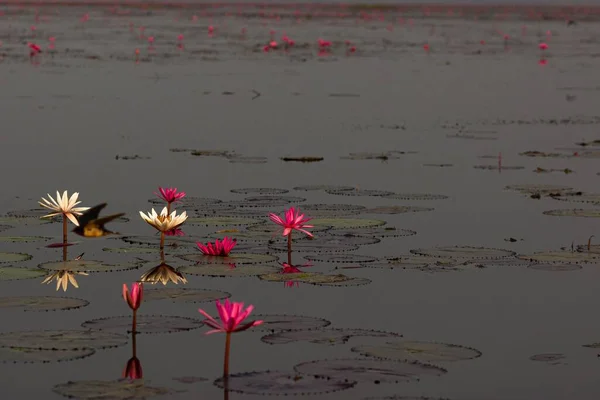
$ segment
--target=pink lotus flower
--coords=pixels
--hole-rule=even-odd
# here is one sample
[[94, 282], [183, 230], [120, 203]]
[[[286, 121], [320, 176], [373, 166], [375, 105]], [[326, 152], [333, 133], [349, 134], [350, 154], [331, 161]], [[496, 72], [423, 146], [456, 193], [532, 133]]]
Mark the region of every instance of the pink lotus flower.
[[543, 51], [543, 50], [547, 50], [548, 49], [548, 45], [547, 44], [542, 42], [538, 45], [539, 49]]
[[129, 359], [124, 370], [122, 374], [122, 378], [127, 378], [131, 380], [142, 379], [143, 375], [142, 368], [140, 361], [135, 357], [131, 357], [133, 358]]
[[228, 256], [231, 251], [236, 245], [236, 240], [228, 237], [224, 237], [222, 241], [215, 240], [214, 244], [209, 242], [205, 246], [203, 243], [199, 242], [196, 243], [200, 250], [204, 255], [216, 256], [220, 256], [224, 257]]
[[143, 295], [143, 283], [136, 282], [131, 284], [131, 294], [126, 284], [123, 284], [123, 297], [131, 309], [135, 311], [140, 307], [142, 301]]
[[283, 236], [287, 236], [291, 234], [292, 230], [297, 230], [309, 236], [309, 237], [313, 237], [313, 234], [305, 230], [304, 228], [312, 228], [312, 225], [306, 225], [306, 223], [312, 219], [308, 218], [305, 218], [305, 215], [300, 213], [300, 210], [293, 207], [289, 207], [291, 208], [287, 210], [283, 219], [277, 215], [273, 213], [269, 213], [269, 218], [275, 223], [283, 227]]
[[199, 309], [200, 313], [207, 318], [204, 323], [214, 329], [205, 333], [210, 334], [223, 332], [228, 334], [243, 331], [256, 326], [263, 324], [263, 320], [252, 321], [242, 325], [241, 324], [250, 314], [254, 308], [251, 304], [243, 311], [244, 303], [242, 302], [230, 302], [227, 298], [223, 304], [217, 299], [216, 304], [220, 321], [218, 322], [203, 310]]
[[159, 187], [159, 189], [160, 193], [154, 193], [158, 196], [170, 204], [171, 203], [178, 201], [186, 195], [186, 193], [184, 192], [177, 192], [177, 188], [165, 188]]

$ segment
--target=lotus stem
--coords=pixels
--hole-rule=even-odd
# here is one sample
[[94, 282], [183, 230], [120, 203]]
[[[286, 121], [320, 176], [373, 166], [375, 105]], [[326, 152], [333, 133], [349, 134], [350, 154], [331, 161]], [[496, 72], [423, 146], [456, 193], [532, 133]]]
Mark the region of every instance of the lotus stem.
[[589, 237], [587, 247], [588, 253], [591, 249], [591, 239], [596, 236], [593, 235]]
[[165, 261], [165, 257], [164, 250], [162, 247], [160, 250], [160, 255], [161, 263], [164, 263]]
[[173, 203], [169, 202], [167, 204], [167, 215], [170, 215], [171, 211], [171, 204]]
[[224, 360], [223, 377], [225, 385], [227, 387], [227, 383], [229, 374], [229, 361], [230, 353], [231, 337], [231, 333], [227, 331], [226, 336], [225, 353]]
[[133, 310], [132, 327], [132, 333], [135, 339], [136, 330], [137, 320], [137, 310]]
[[160, 249], [162, 253], [164, 250], [165, 234], [165, 233], [161, 231], [160, 245]]
[[136, 354], [137, 354], [136, 336], [136, 332], [132, 332], [132, 356], [133, 358], [137, 358]]
[[68, 238], [66, 237], [68, 236], [67, 229], [67, 219], [66, 215], [63, 214], [63, 245], [65, 245], [66, 246]]
[[288, 263], [291, 267], [292, 263], [292, 233], [291, 231], [288, 235], [288, 241], [287, 245], [288, 249]]

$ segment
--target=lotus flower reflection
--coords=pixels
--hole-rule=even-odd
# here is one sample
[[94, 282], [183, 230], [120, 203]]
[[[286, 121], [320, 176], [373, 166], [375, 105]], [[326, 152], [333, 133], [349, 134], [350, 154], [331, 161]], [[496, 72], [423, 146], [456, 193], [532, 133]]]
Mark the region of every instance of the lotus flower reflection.
[[75, 278], [76, 275], [88, 276], [88, 273], [82, 272], [75, 272], [66, 269], [62, 270], [56, 271], [46, 276], [42, 283], [43, 284], [49, 284], [53, 281], [56, 280], [56, 290], [58, 291], [61, 286], [64, 292], [66, 292], [68, 287], [69, 283], [76, 288], [80, 288]]
[[142, 275], [140, 281], [155, 284], [159, 282], [166, 286], [169, 281], [175, 284], [182, 283], [187, 283], [187, 279], [179, 272], [164, 262], [159, 265], [151, 269]]
[[251, 321], [243, 324], [244, 320], [248, 318], [254, 307], [250, 305], [244, 310], [244, 302], [230, 302], [227, 298], [223, 304], [217, 299], [216, 305], [219, 316], [219, 321], [216, 320], [203, 310], [199, 308], [199, 312], [206, 317], [204, 323], [214, 329], [207, 332], [205, 334], [219, 333], [221, 332], [226, 333], [226, 344], [225, 351], [223, 377], [227, 378], [229, 374], [229, 362], [231, 333], [243, 331], [259, 325], [263, 324], [262, 320]]
[[228, 237], [224, 237], [222, 241], [217, 239], [214, 243], [207, 243], [205, 246], [203, 243], [199, 242], [196, 243], [201, 252], [205, 255], [227, 257], [236, 244], [236, 240]]

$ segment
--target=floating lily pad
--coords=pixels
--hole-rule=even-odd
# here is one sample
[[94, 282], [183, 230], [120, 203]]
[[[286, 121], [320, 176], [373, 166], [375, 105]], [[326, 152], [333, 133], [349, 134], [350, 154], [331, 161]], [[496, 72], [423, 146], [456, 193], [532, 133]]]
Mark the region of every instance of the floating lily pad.
[[542, 194], [559, 193], [566, 191], [574, 189], [571, 187], [559, 185], [530, 184], [519, 184], [517, 185], [508, 185], [505, 189], [519, 192], [527, 194], [534, 194], [538, 193]]
[[22, 308], [26, 311], [49, 311], [74, 309], [87, 306], [89, 302], [82, 299], [65, 297], [51, 296], [16, 296], [12, 297], [0, 297], [0, 308]]
[[179, 267], [179, 271], [186, 274], [203, 276], [222, 277], [244, 277], [257, 276], [276, 272], [280, 270], [280, 268], [272, 265], [243, 265], [237, 266], [234, 264], [201, 264], [197, 265]]
[[175, 394], [175, 391], [169, 388], [148, 386], [141, 380], [127, 380], [109, 381], [90, 380], [86, 381], [72, 381], [54, 386], [53, 392], [66, 397], [75, 398], [82, 400], [133, 400], [138, 399], [143, 400], [155, 396]]
[[284, 344], [300, 342], [307, 342], [316, 344], [333, 345], [344, 344], [354, 337], [394, 338], [402, 337], [402, 335], [394, 333], [362, 329], [319, 329], [317, 330], [287, 331], [270, 334], [262, 337], [261, 341], [270, 344]]
[[[236, 212], [236, 205], [227, 203], [219, 203], [195, 209], [188, 211], [188, 215], [195, 217], [220, 216], [225, 216], [224, 214], [228, 214], [226, 216], [239, 216], [232, 214]], [[186, 210], [190, 210], [189, 208]]]
[[240, 249], [241, 243], [248, 243], [254, 246], [258, 243], [264, 243], [273, 240], [277, 240], [284, 241], [280, 231], [279, 233], [265, 231], [245, 230], [244, 231], [232, 232], [218, 232], [207, 235], [205, 241], [201, 239], [197, 241], [204, 242], [213, 241], [216, 239], [222, 240], [224, 236], [227, 236], [235, 238], [237, 242], [235, 249], [235, 251], [241, 251]]
[[377, 257], [364, 255], [354, 254], [320, 254], [318, 255], [312, 254], [304, 257], [306, 259], [312, 261], [320, 262], [337, 263], [369, 263], [377, 261], [378, 259]]
[[308, 215], [313, 218], [320, 217], [333, 217], [340, 216], [358, 214], [367, 207], [358, 205], [344, 204], [306, 204], [302, 206], [302, 211]]
[[423, 212], [427, 212], [434, 211], [434, 208], [427, 207], [409, 206], [380, 206], [363, 210], [363, 214], [391, 214], [389, 215], [408, 213]]
[[[51, 212], [44, 208], [35, 208], [37, 209], [20, 210], [8, 211], [6, 214], [7, 216], [21, 218], [39, 218]], [[54, 216], [56, 217], [50, 217], [51, 220], [62, 220], [62, 217]]]
[[[297, 395], [301, 396], [306, 395], [314, 395], [335, 392], [352, 388], [357, 382], [340, 379], [320, 379], [313, 376], [300, 375], [292, 373], [280, 371], [262, 371], [229, 375], [226, 385], [228, 390], [235, 392], [246, 394], [267, 395]], [[222, 377], [213, 382], [217, 387], [224, 388], [225, 384]]]
[[600, 262], [600, 254], [565, 251], [551, 251], [547, 252], [543, 252], [526, 255], [521, 255], [517, 257], [520, 259], [534, 262], [545, 263], [595, 263]]
[[418, 152], [412, 151], [388, 151], [384, 152], [365, 152], [351, 153], [347, 156], [340, 157], [341, 159], [350, 160], [377, 160], [386, 161], [392, 159], [401, 159], [400, 155], [407, 154], [415, 154]]
[[217, 226], [232, 226], [253, 225], [258, 223], [256, 219], [251, 218], [237, 217], [220, 217], [216, 216], [214, 217], [194, 217], [186, 219], [186, 224], [194, 225]]
[[184, 376], [180, 377], [177, 377], [171, 378], [175, 381], [186, 384], [190, 384], [208, 381], [208, 379], [207, 378], [192, 376]]
[[535, 263], [528, 266], [528, 268], [544, 271], [557, 272], [575, 271], [576, 270], [582, 269], [582, 266], [575, 264], [563, 264], [541, 263]]
[[293, 188], [294, 190], [301, 191], [322, 191], [331, 190], [336, 191], [351, 190], [355, 190], [355, 187], [350, 186], [332, 185], [305, 185], [303, 186], [298, 186]]
[[[255, 224], [257, 225], [248, 226], [245, 231], [256, 232], [269, 233], [269, 234], [278, 236], [283, 238], [282, 230], [281, 226], [274, 224]], [[314, 234], [314, 233], [323, 232], [330, 230], [330, 226], [316, 226], [312, 228], [307, 228], [310, 232]], [[294, 237], [299, 235], [304, 236], [304, 234], [295, 233]], [[309, 222], [312, 224], [312, 221]]]
[[137, 263], [129, 262], [116, 265], [106, 264], [100, 261], [86, 260], [73, 260], [71, 261], [64, 261], [46, 262], [39, 265], [38, 267], [49, 271], [54, 271], [69, 270], [75, 272], [109, 272], [120, 271], [138, 268], [140, 265]]
[[448, 199], [449, 197], [445, 195], [436, 194], [418, 193], [395, 193], [395, 194], [383, 196], [382, 197], [387, 199], [404, 200], [412, 200], [416, 201], [427, 200], [439, 200]]
[[363, 189], [358, 189], [354, 188], [351, 190], [326, 190], [325, 192], [332, 195], [353, 196], [372, 196], [379, 197], [392, 195], [395, 193], [388, 191], [379, 190]]
[[523, 166], [509, 166], [501, 165], [503, 166], [495, 165], [476, 165], [472, 167], [476, 169], [487, 170], [522, 170], [526, 168]]
[[552, 199], [556, 200], [573, 202], [594, 204], [595, 205], [600, 205], [600, 194], [596, 193], [568, 192], [563, 192], [556, 196], [552, 196]]
[[[329, 252], [327, 253], [350, 251], [358, 249], [358, 246], [353, 246], [353, 245], [337, 243], [334, 241], [321, 241], [317, 242], [312, 240], [300, 240], [293, 244], [292, 249], [296, 252], [307, 252], [314, 253]], [[268, 248], [276, 252], [287, 252], [287, 243], [279, 243], [277, 244], [270, 244]]]
[[353, 237], [364, 237], [387, 238], [410, 236], [416, 235], [418, 233], [416, 231], [405, 229], [400, 229], [393, 227], [382, 227], [378, 228], [370, 228], [348, 229], [344, 230], [342, 229], [331, 230], [328, 234], [336, 236]]
[[101, 250], [112, 253], [127, 254], [155, 254], [160, 252], [158, 247], [154, 248], [150, 247], [137, 247], [131, 246], [133, 247], [115, 248], [104, 248]]
[[[257, 223], [264, 223], [266, 219], [264, 219], [267, 214], [263, 209], [247, 207], [246, 208], [242, 208], [223, 211], [218, 212], [214, 214], [215, 216], [226, 217], [234, 217], [249, 218], [261, 221], [254, 221]], [[232, 207], [236, 207], [233, 204]], [[254, 226], [253, 224], [249, 226]]]
[[310, 224], [316, 227], [324, 226], [333, 229], [352, 229], [373, 227], [385, 225], [387, 221], [379, 220], [368, 219], [354, 218], [318, 218], [310, 220]]
[[253, 314], [251, 319], [258, 320], [262, 320], [264, 324], [252, 329], [264, 332], [292, 331], [297, 330], [309, 330], [322, 328], [330, 325], [332, 323], [325, 319], [315, 317], [292, 315], [264, 314]]
[[447, 372], [445, 369], [431, 365], [422, 363], [416, 361], [406, 362], [388, 360], [356, 359], [350, 358], [346, 359], [320, 360], [302, 363], [295, 366], [293, 369], [299, 373], [322, 377], [329, 377], [333, 379], [346, 379], [351, 381], [377, 383], [387, 383], [410, 382], [418, 381], [421, 377], [430, 376], [441, 376]]
[[26, 261], [31, 259], [32, 257], [31, 255], [23, 253], [9, 252], [0, 252], [0, 263], [12, 263]]
[[[152, 315], [137, 315], [137, 321], [136, 332], [148, 334], [167, 333], [187, 331], [199, 328], [204, 325], [203, 321], [193, 318], [174, 316]], [[89, 320], [80, 325], [84, 328], [102, 332], [107, 331], [115, 331], [125, 333], [131, 333], [132, 323], [132, 315], [125, 316], [111, 317]]]
[[287, 273], [272, 273], [259, 276], [261, 280], [276, 282], [299, 282], [322, 286], [355, 286], [367, 284], [371, 282], [370, 280], [363, 278], [354, 278], [339, 274], [334, 275], [309, 272]]
[[128, 336], [115, 333], [86, 330], [43, 330], [39, 331], [20, 331], [4, 333], [0, 334], [0, 347], [27, 348], [37, 349], [58, 350], [98, 349], [102, 349], [118, 347], [124, 345], [128, 342]]
[[[176, 203], [174, 204], [178, 207], [185, 208], [201, 208], [207, 206], [212, 206], [216, 204], [222, 203], [222, 200], [215, 198], [196, 197], [190, 196], [185, 196]], [[166, 206], [165, 202], [162, 198], [156, 197], [148, 200], [148, 202], [155, 205], [161, 205]]]
[[290, 191], [286, 189], [274, 188], [242, 188], [240, 189], [232, 189], [231, 191], [232, 193], [241, 194], [248, 195], [246, 194], [267, 195], [273, 195], [284, 194]]
[[530, 357], [529, 358], [531, 361], [544, 362], [552, 364], [559, 364], [561, 359], [562, 360], [566, 358], [564, 354], [558, 353], [547, 353], [545, 354], [537, 354]]
[[0, 224], [12, 225], [16, 226], [21, 225], [35, 225], [46, 224], [54, 221], [54, 219], [46, 218], [42, 219], [38, 217], [22, 217], [6, 215], [7, 216], [0, 216]]
[[171, 300], [176, 303], [198, 303], [229, 298], [231, 294], [226, 292], [215, 290], [199, 289], [177, 288], [161, 288], [157, 289], [145, 290], [143, 294], [144, 301], [161, 300]]
[[51, 237], [33, 236], [0, 236], [0, 242], [21, 243], [29, 243], [34, 242], [47, 241], [52, 239]]
[[319, 162], [324, 160], [324, 157], [312, 156], [301, 156], [293, 157], [288, 156], [284, 157], [280, 157], [281, 160], [287, 162], [297, 162], [306, 163]]
[[448, 246], [444, 247], [438, 247], [427, 249], [416, 249], [410, 250], [411, 253], [425, 256], [436, 257], [458, 258], [477, 259], [497, 259], [514, 256], [516, 253], [509, 250], [489, 248], [465, 246]]
[[178, 257], [185, 260], [203, 264], [234, 264], [238, 265], [243, 264], [259, 264], [272, 262], [277, 260], [277, 257], [272, 255], [264, 254], [241, 253], [237, 254], [233, 253], [226, 257], [214, 256], [208, 256], [199, 252], [197, 253], [179, 255]]
[[246, 197], [244, 200], [228, 202], [238, 207], [268, 207], [272, 208], [277, 207], [283, 207], [288, 205], [292, 203], [298, 203], [306, 201], [306, 199], [301, 197], [289, 196], [271, 196], [258, 196]]
[[32, 279], [42, 277], [47, 275], [47, 271], [41, 269], [35, 268], [14, 267], [10, 266], [0, 267], [0, 281], [6, 281], [26, 279]]
[[312, 243], [327, 243], [331, 245], [350, 246], [359, 246], [375, 244], [380, 242], [380, 239], [372, 236], [339, 235], [335, 234], [336, 235], [328, 235], [318, 236], [314, 239], [305, 240]]
[[[158, 249], [160, 242], [160, 236], [124, 236], [120, 238], [120, 239], [127, 243], [138, 245], [150, 246], [154, 249]], [[188, 236], [165, 236], [165, 247], [193, 246], [195, 246], [196, 242], [194, 239]]]
[[2, 347], [0, 350], [0, 362], [5, 364], [14, 363], [39, 363], [62, 362], [85, 358], [94, 354], [95, 350], [91, 348], [85, 348], [74, 350], [63, 350], [59, 351], [48, 349], [40, 349], [17, 347]]
[[457, 263], [453, 258], [442, 258], [422, 256], [414, 256], [406, 255], [378, 262], [368, 263], [363, 266], [373, 268], [394, 269], [396, 268], [413, 270], [421, 270], [421, 271], [438, 268], [442, 269], [445, 268], [454, 268]]
[[403, 360], [427, 362], [437, 362], [467, 360], [480, 357], [483, 354], [478, 350], [458, 345], [431, 342], [411, 341], [403, 341], [388, 342], [382, 345], [363, 345], [352, 348], [351, 351], [359, 353], [364, 356], [397, 360]]
[[596, 209], [557, 209], [555, 210], [543, 211], [544, 215], [564, 217], [577, 217], [600, 218], [600, 210]]

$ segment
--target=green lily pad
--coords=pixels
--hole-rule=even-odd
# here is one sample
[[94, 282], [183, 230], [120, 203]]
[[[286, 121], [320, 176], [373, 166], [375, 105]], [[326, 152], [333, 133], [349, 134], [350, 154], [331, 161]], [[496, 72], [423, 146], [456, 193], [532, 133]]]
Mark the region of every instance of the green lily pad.
[[270, 314], [253, 314], [252, 316], [254, 320], [262, 320], [264, 323], [252, 329], [264, 332], [290, 331], [299, 330], [309, 330], [322, 328], [330, 325], [332, 323], [325, 319], [316, 317], [292, 315]]
[[600, 210], [596, 209], [558, 209], [552, 210], [542, 212], [545, 215], [563, 217], [579, 217], [596, 218], [600, 218]]
[[561, 364], [561, 360], [565, 359], [567, 357], [563, 354], [559, 353], [545, 353], [543, 354], [536, 354], [529, 357], [530, 360], [533, 361], [540, 362], [544, 362], [552, 365], [556, 365]]
[[434, 211], [434, 208], [427, 207], [407, 206], [379, 206], [381, 207], [376, 207], [368, 209], [363, 210], [363, 214], [389, 214], [391, 215], [407, 213], [423, 212], [427, 212]]
[[54, 221], [50, 219], [42, 219], [38, 217], [28, 217], [6, 216], [0, 216], [0, 224], [10, 225], [14, 226], [25, 225], [25, 226], [30, 225], [36, 225], [47, 224]]
[[388, 238], [400, 237], [409, 236], [413, 236], [417, 234], [417, 232], [412, 230], [395, 228], [396, 227], [385, 227], [365, 228], [355, 229], [337, 230], [332, 230], [328, 233], [333, 236], [358, 237], [362, 236], [363, 237]]
[[376, 262], [379, 258], [371, 256], [356, 254], [313, 254], [303, 257], [306, 259], [312, 261], [320, 262], [337, 263], [367, 263]]
[[518, 258], [524, 260], [541, 263], [596, 263], [600, 262], [600, 254], [565, 251], [550, 251], [548, 252], [543, 252], [526, 255], [519, 255]]
[[357, 214], [366, 208], [365, 206], [348, 204], [306, 204], [302, 206], [302, 211], [314, 218], [320, 217], [321, 218], [329, 218], [341, 216]]
[[0, 281], [6, 281], [26, 279], [31, 279], [43, 277], [47, 274], [47, 271], [41, 269], [33, 268], [15, 267], [9, 266], [4, 267], [0, 267]]
[[370, 280], [363, 278], [354, 278], [343, 275], [342, 274], [330, 275], [318, 273], [306, 272], [308, 273], [301, 272], [297, 273], [272, 273], [259, 276], [261, 280], [276, 282], [298, 282], [322, 286], [356, 286], [370, 283]]
[[261, 221], [253, 218], [235, 217], [227, 217], [194, 217], [186, 219], [186, 224], [194, 225], [215, 226], [232, 226], [253, 225], [259, 223]]
[[0, 236], [0, 242], [22, 243], [26, 243], [43, 241], [47, 241], [52, 239], [51, 237], [33, 236]]
[[533, 263], [527, 267], [535, 270], [547, 271], [552, 272], [562, 272], [573, 271], [577, 270], [582, 269], [582, 266], [575, 264], [563, 264], [541, 263]]
[[356, 382], [340, 379], [320, 379], [320, 377], [309, 375], [300, 375], [283, 371], [262, 371], [229, 375], [226, 384], [222, 377], [213, 382], [217, 387], [226, 388], [230, 391], [245, 394], [263, 395], [302, 396], [324, 394], [349, 389], [355, 386]]
[[199, 252], [198, 253], [178, 255], [177, 257], [189, 261], [191, 261], [203, 264], [260, 264], [272, 262], [277, 260], [276, 256], [265, 254], [257, 254], [247, 253], [231, 254], [227, 257], [213, 256], [207, 256]]
[[572, 190], [574, 188], [560, 185], [531, 184], [520, 184], [516, 185], [509, 185], [504, 188], [508, 190], [520, 192], [526, 194], [535, 194], [537, 193], [546, 195], [552, 193], [559, 193]]
[[233, 189], [229, 190], [233, 193], [240, 194], [248, 195], [246, 194], [261, 195], [275, 195], [284, 194], [290, 191], [286, 189], [274, 188], [241, 188], [239, 189]]
[[397, 360], [403, 360], [427, 362], [440, 362], [466, 360], [472, 359], [480, 357], [482, 353], [475, 349], [457, 345], [442, 343], [414, 341], [403, 341], [388, 342], [382, 345], [363, 345], [352, 348], [351, 351], [358, 353], [364, 356]]
[[231, 297], [231, 294], [226, 292], [215, 290], [199, 289], [177, 288], [161, 288], [155, 289], [145, 290], [143, 294], [144, 301], [161, 300], [171, 300], [176, 303], [198, 303], [225, 299]]
[[234, 264], [201, 264], [196, 265], [180, 267], [179, 270], [182, 273], [193, 275], [217, 277], [246, 277], [257, 276], [276, 272], [280, 270], [280, 267], [269, 265], [265, 265], [261, 264], [257, 265], [245, 265], [237, 266]]
[[53, 392], [66, 397], [84, 400], [141, 400], [156, 396], [167, 395], [173, 395], [177, 392], [169, 388], [148, 386], [143, 380], [128, 380], [108, 381], [91, 380], [87, 381], [72, 381], [54, 386]]
[[[169, 333], [187, 331], [199, 328], [205, 324], [200, 319], [175, 316], [153, 315], [137, 315], [136, 333], [152, 334], [163, 333]], [[82, 323], [81, 327], [101, 332], [110, 331], [114, 331], [124, 333], [131, 333], [132, 323], [132, 315], [124, 316], [110, 317], [90, 320]]]
[[9, 252], [0, 252], [0, 263], [10, 263], [26, 261], [32, 259], [32, 256], [28, 254], [23, 253]]
[[424, 272], [434, 272], [457, 271], [465, 268], [465, 265], [458, 262], [457, 260], [447, 257], [418, 256], [412, 255], [404, 255], [379, 262], [364, 264], [365, 267], [372, 268], [397, 269], [416, 270]]
[[514, 256], [516, 253], [509, 250], [479, 247], [465, 246], [447, 246], [443, 247], [438, 247], [426, 249], [416, 249], [410, 250], [411, 253], [425, 256], [434, 257], [461, 258], [476, 259], [496, 259]]
[[[273, 224], [256, 224], [258, 225], [248, 226], [245, 231], [254, 232], [258, 232], [269, 233], [277, 237], [283, 238], [282, 229], [279, 225]], [[328, 226], [314, 226], [316, 227], [306, 229], [313, 233], [326, 232], [331, 228]], [[303, 236], [305, 235], [301, 233], [295, 232], [293, 234], [293, 238], [300, 237], [297, 235]]]
[[[293, 251], [298, 252], [321, 253], [325, 252], [332, 253], [350, 251], [358, 249], [358, 246], [347, 244], [336, 243], [335, 241], [323, 241], [319, 242], [312, 240], [300, 240], [292, 245]], [[282, 243], [269, 244], [269, 249], [276, 252], [287, 252], [287, 244]]]
[[141, 264], [130, 262], [117, 265], [106, 264], [100, 261], [86, 260], [74, 260], [70, 261], [62, 261], [46, 262], [39, 265], [38, 267], [46, 270], [53, 271], [69, 270], [75, 272], [111, 272], [128, 270], [138, 268]]
[[39, 363], [62, 362], [85, 358], [94, 354], [95, 350], [91, 348], [85, 348], [74, 350], [62, 350], [58, 351], [49, 349], [40, 349], [16, 347], [12, 348], [8, 347], [0, 348], [0, 363], [10, 364], [19, 363]]
[[387, 221], [379, 220], [365, 219], [355, 218], [357, 219], [349, 218], [318, 218], [310, 220], [310, 224], [316, 227], [322, 226], [329, 227], [332, 229], [347, 229], [364, 228], [380, 226], [385, 225]]
[[104, 248], [101, 250], [112, 253], [125, 254], [155, 254], [160, 252], [158, 247], [154, 248], [150, 247], [135, 247], [131, 247], [117, 248]]
[[600, 204], [600, 194], [596, 193], [587, 193], [577, 192], [573, 193], [565, 192], [557, 196], [552, 196], [552, 199], [556, 200], [574, 202], [584, 203], [588, 203], [596, 205]]
[[442, 200], [450, 198], [445, 195], [436, 194], [422, 193], [396, 193], [391, 195], [383, 196], [382, 197], [387, 199], [419, 201], [428, 200]]
[[91, 348], [96, 349], [101, 349], [117, 347], [124, 345], [128, 342], [128, 336], [114, 333], [85, 330], [43, 330], [39, 331], [20, 331], [4, 333], [0, 334], [0, 347], [25, 348], [56, 350], [70, 350], [87, 349]]
[[330, 346], [335, 345], [344, 344], [354, 337], [392, 338], [402, 337], [402, 335], [395, 333], [386, 332], [363, 329], [343, 329], [328, 328], [315, 330], [286, 331], [270, 334], [262, 337], [261, 341], [268, 344], [284, 344], [300, 342], [306, 342], [316, 344], [322, 344]]
[[265, 195], [261, 196], [253, 196], [247, 197], [242, 200], [238, 201], [232, 201], [228, 204], [233, 204], [239, 207], [282, 207], [286, 206], [291, 203], [298, 203], [306, 201], [306, 199], [301, 197], [294, 196], [276, 195]]
[[355, 187], [351, 186], [331, 185], [305, 185], [303, 186], [298, 186], [293, 188], [294, 190], [301, 191], [321, 191], [332, 190], [336, 191], [349, 190], [355, 190]]
[[377, 383], [417, 382], [422, 376], [441, 376], [447, 372], [445, 369], [428, 364], [418, 362], [369, 359], [349, 359], [319, 360], [297, 364], [293, 369], [299, 373], [327, 377], [333, 379], [346, 379], [350, 381]]
[[393, 194], [393, 192], [381, 190], [363, 189], [358, 189], [354, 188], [351, 190], [326, 190], [325, 192], [329, 194], [335, 195], [350, 196], [370, 196], [379, 197], [391, 195]]
[[12, 297], [0, 297], [0, 308], [18, 308], [22, 307], [25, 311], [45, 311], [66, 310], [79, 308], [87, 306], [89, 302], [82, 299], [65, 297], [51, 296], [16, 296]]

